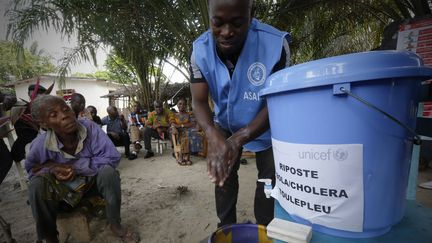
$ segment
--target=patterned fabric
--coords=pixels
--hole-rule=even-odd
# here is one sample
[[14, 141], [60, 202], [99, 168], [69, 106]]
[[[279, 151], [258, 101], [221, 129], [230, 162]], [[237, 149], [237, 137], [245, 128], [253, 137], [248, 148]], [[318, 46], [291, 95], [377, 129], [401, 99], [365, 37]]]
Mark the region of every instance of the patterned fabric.
[[185, 124], [193, 122], [193, 113], [191, 112], [187, 112], [183, 114], [179, 113], [173, 113], [173, 114], [170, 118], [170, 123], [173, 123], [177, 125], [185, 125]]
[[45, 200], [63, 201], [73, 207], [77, 206], [81, 200], [85, 192], [93, 185], [94, 181], [94, 177], [86, 177], [80, 176], [76, 177], [73, 181], [61, 182], [56, 179], [52, 174], [43, 174], [42, 176], [46, 179], [45, 181], [44, 190], [42, 194]]
[[[176, 128], [179, 132], [180, 141], [184, 141], [188, 143], [188, 145], [183, 142], [182, 143], [182, 147], [188, 146], [188, 150], [192, 153], [197, 153], [203, 151], [204, 144], [204, 136], [202, 132], [198, 129], [195, 127], [191, 127], [193, 128]], [[171, 123], [173, 123], [177, 125], [184, 125], [188, 123], [196, 123], [195, 118], [192, 112], [188, 112], [184, 114], [176, 113], [174, 114], [171, 119]]]
[[167, 109], [164, 109], [164, 112], [161, 114], [159, 115], [155, 112], [157, 111], [153, 111], [148, 114], [148, 119], [146, 123], [146, 126], [153, 128], [163, 127], [167, 127], [169, 126], [169, 122], [171, 118], [172, 114], [172, 112]]
[[136, 142], [138, 141], [143, 140], [144, 136], [144, 129], [141, 129], [137, 126], [130, 126], [130, 138], [131, 142]]
[[144, 127], [146, 121], [147, 113], [130, 113], [128, 117], [130, 127], [131, 126], [136, 126], [140, 128]]
[[[177, 128], [178, 133], [177, 137], [180, 144], [179, 145], [181, 148], [181, 153], [186, 154], [184, 153], [189, 153], [189, 130], [191, 129], [180, 127]], [[181, 112], [177, 113], [173, 113], [171, 117], [170, 118], [170, 123], [178, 125], [178, 126], [185, 125], [192, 122], [191, 120], [192, 116], [192, 112], [180, 113]]]
[[214, 232], [211, 236], [211, 242], [220, 243], [218, 242], [229, 243], [240, 243], [244, 242], [253, 243], [271, 243], [274, 241], [267, 237], [266, 231], [266, 227], [264, 225], [250, 224], [234, 224], [230, 225], [224, 226]]
[[183, 131], [181, 133], [179, 129], [180, 134], [179, 132], [180, 141], [181, 151], [184, 155], [185, 154], [189, 153], [189, 140], [187, 131], [185, 131], [187, 132]]
[[191, 153], [196, 153], [200, 152], [204, 150], [204, 133], [196, 129], [190, 129], [189, 132], [189, 149]]

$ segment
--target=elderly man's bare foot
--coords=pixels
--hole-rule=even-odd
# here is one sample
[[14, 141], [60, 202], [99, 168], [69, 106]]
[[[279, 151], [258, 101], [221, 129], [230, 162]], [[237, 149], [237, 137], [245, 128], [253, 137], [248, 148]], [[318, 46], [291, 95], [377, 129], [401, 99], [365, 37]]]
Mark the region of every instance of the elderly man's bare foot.
[[140, 237], [138, 233], [134, 232], [130, 232], [130, 231], [119, 224], [110, 224], [110, 229], [113, 233], [115, 235], [120, 238], [125, 243], [136, 243], [140, 242]]

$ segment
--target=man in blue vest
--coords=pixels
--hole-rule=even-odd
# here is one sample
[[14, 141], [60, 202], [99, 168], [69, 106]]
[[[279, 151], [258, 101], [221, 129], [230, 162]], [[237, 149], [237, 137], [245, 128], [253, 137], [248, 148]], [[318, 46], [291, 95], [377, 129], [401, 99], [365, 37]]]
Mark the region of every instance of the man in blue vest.
[[[258, 178], [271, 178], [275, 183], [275, 172], [266, 102], [258, 94], [263, 87], [266, 79], [272, 73], [289, 65], [290, 54], [288, 44], [289, 35], [270, 26], [262, 23], [252, 17], [252, 0], [208, 0], [209, 10], [210, 30], [204, 33], [194, 42], [190, 61], [192, 102], [194, 113], [208, 140], [208, 175], [216, 185], [215, 190], [217, 214], [220, 220], [219, 226], [236, 223], [236, 208], [238, 189], [238, 172], [242, 147], [256, 153], [256, 163], [258, 171]], [[258, 224], [266, 225], [273, 219], [274, 201], [270, 199], [266, 199], [263, 190], [263, 183], [257, 183], [254, 212]], [[209, 93], [214, 103], [214, 118], [208, 103]]]

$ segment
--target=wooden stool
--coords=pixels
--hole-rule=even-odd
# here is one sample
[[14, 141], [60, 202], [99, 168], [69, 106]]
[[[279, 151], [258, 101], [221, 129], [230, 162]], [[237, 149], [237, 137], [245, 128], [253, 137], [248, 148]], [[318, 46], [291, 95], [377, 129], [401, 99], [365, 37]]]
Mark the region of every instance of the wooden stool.
[[91, 238], [89, 225], [89, 221], [86, 215], [78, 210], [79, 211], [75, 211], [68, 213], [62, 213], [58, 214], [57, 219], [57, 229], [59, 233], [59, 242], [64, 243], [70, 236], [78, 242], [90, 242]]
[[91, 238], [89, 223], [94, 217], [101, 218], [105, 218], [105, 209], [106, 203], [104, 199], [99, 196], [91, 196], [83, 198], [79, 205], [72, 209], [68, 209], [65, 211], [60, 209], [60, 211], [57, 216], [57, 229], [59, 233], [59, 241], [62, 243], [66, 242], [70, 235], [76, 242], [90, 242]]

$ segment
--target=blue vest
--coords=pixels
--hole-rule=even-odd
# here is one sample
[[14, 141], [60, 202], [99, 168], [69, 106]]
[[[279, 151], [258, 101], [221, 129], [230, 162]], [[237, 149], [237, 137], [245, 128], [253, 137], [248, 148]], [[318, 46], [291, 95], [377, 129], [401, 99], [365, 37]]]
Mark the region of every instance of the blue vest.
[[[215, 107], [215, 121], [223, 128], [233, 133], [251, 122], [265, 105], [265, 100], [259, 97], [259, 91], [265, 87], [264, 83], [276, 63], [280, 60], [283, 46], [283, 39], [287, 33], [278, 30], [271, 26], [261, 23], [257, 20], [253, 19], [249, 28], [247, 38], [237, 62], [231, 79], [228, 70], [226, 66], [220, 59], [217, 54], [215, 41], [210, 30], [204, 33], [197, 39], [193, 42], [193, 52], [196, 63], [207, 82]], [[244, 145], [245, 149], [255, 152], [265, 150], [271, 146], [271, 142], [270, 129], [256, 139]]]

